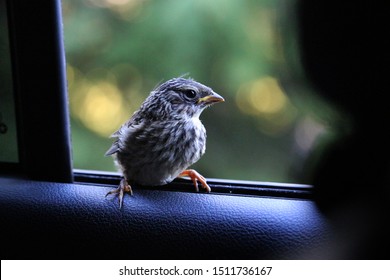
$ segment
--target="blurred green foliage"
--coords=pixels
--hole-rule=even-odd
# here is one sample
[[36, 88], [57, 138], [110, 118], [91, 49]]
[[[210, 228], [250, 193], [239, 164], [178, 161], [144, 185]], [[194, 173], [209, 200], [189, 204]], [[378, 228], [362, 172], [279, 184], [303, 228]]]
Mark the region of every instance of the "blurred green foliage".
[[[68, 79], [72, 129], [74, 168], [115, 171], [112, 158], [103, 156], [113, 140], [108, 138], [138, 107], [146, 96], [159, 82], [185, 74], [211, 87], [225, 98], [226, 102], [206, 110], [201, 117], [208, 134], [206, 155], [193, 167], [207, 177], [252, 180], [294, 182], [305, 183], [302, 174], [304, 161], [312, 149], [316, 138], [325, 131], [325, 126], [313, 118], [307, 111], [315, 111], [322, 107], [314, 97], [307, 98], [298, 108], [291, 101], [291, 97], [281, 85], [281, 77], [287, 71], [286, 54], [297, 55], [295, 49], [287, 44], [282, 31], [281, 21], [288, 25], [290, 31], [293, 27], [293, 21], [289, 22], [283, 16], [282, 1], [258, 0], [164, 0], [63, 0], [64, 33], [68, 68]], [[303, 87], [297, 83], [293, 88], [299, 92]]]

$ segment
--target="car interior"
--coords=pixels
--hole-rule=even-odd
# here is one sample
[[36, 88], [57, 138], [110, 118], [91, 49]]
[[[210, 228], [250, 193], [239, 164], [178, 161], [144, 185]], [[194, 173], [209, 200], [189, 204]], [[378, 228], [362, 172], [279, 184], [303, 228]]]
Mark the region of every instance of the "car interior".
[[[299, 32], [298, 40], [304, 74], [322, 97], [342, 111], [352, 125], [346, 129], [342, 121], [339, 125], [342, 136], [331, 142], [320, 155], [313, 156], [312, 184], [273, 183], [254, 181], [226, 180], [221, 178], [207, 179], [212, 191], [208, 194], [201, 192], [195, 194], [191, 181], [178, 178], [164, 187], [134, 187], [135, 197], [125, 197], [125, 205], [120, 210], [114, 198], [104, 196], [119, 184], [120, 176], [116, 173], [73, 169], [72, 164], [65, 53], [63, 40], [61, 6], [61, 0], [35, 1], [1, 0], [1, 44], [0, 125], [0, 215], [2, 245], [0, 251], [1, 259], [310, 259], [385, 259], [389, 257], [390, 169], [390, 156], [389, 135], [385, 131], [389, 113], [386, 94], [388, 86], [385, 75], [384, 43], [385, 36], [381, 31], [382, 10], [353, 3], [330, 1], [289, 1], [287, 12], [295, 17]], [[294, 68], [289, 77], [294, 80]]]

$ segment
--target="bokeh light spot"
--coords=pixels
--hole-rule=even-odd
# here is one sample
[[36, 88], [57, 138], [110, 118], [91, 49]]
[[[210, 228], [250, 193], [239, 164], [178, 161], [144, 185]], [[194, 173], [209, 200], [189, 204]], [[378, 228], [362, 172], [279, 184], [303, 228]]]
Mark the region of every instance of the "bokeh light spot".
[[121, 93], [114, 85], [107, 82], [101, 82], [91, 87], [87, 93], [82, 103], [84, 109], [80, 113], [80, 118], [86, 126], [95, 132], [103, 136], [106, 136], [112, 133], [126, 118], [126, 113], [123, 107], [123, 101]]
[[[123, 98], [123, 94], [116, 84], [112, 76], [99, 71], [90, 71], [87, 75], [83, 75], [78, 69], [68, 64], [67, 69], [70, 107], [73, 116], [77, 118], [83, 125], [95, 133], [101, 136], [106, 137], [113, 133], [130, 115], [128, 102]], [[90, 80], [92, 77], [93, 81]]]
[[283, 110], [286, 105], [286, 98], [284, 94], [278, 84], [275, 78], [270, 77], [266, 77], [256, 81], [252, 84], [249, 97], [252, 105], [259, 113], [268, 114], [273, 114]]
[[259, 122], [258, 126], [261, 131], [267, 134], [277, 134], [289, 126], [295, 118], [296, 114], [296, 108], [290, 103], [288, 98], [283, 91], [275, 77], [267, 76], [242, 85], [236, 95], [236, 103], [238, 107], [243, 113], [254, 116]]

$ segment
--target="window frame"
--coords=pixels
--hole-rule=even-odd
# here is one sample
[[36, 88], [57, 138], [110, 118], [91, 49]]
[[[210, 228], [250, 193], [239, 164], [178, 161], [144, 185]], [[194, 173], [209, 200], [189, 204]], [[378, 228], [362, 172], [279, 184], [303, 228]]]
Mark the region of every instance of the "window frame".
[[[71, 151], [69, 113], [67, 103], [66, 67], [62, 31], [61, 0], [39, 2], [35, 2], [18, 0], [14, 1], [6, 0], [7, 12], [8, 16], [14, 91], [15, 95], [18, 135], [19, 157], [19, 163], [10, 168], [33, 179], [46, 181], [73, 182]], [[31, 11], [40, 11], [39, 16]]]

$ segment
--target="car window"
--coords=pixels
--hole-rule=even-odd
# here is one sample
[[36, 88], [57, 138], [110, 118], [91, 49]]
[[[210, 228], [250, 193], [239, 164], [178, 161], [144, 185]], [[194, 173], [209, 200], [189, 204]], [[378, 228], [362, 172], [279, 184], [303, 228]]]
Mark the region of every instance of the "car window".
[[[210, 87], [225, 98], [226, 102], [204, 112], [201, 117], [207, 131], [207, 152], [193, 167], [207, 177], [299, 183], [307, 183], [304, 166], [319, 137], [329, 131], [333, 120], [332, 109], [315, 96], [309, 86], [298, 80], [290, 79], [288, 55], [300, 63], [296, 47], [286, 42], [294, 42], [294, 19], [284, 17], [285, 1], [156, 1], [62, 0], [71, 121], [74, 167], [80, 169], [116, 171], [112, 158], [103, 156], [113, 141], [109, 137], [132, 115], [153, 88], [161, 82], [185, 74]], [[325, 120], [312, 112], [326, 114]]]

